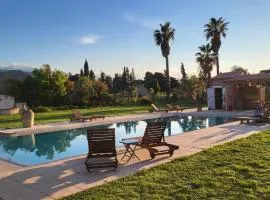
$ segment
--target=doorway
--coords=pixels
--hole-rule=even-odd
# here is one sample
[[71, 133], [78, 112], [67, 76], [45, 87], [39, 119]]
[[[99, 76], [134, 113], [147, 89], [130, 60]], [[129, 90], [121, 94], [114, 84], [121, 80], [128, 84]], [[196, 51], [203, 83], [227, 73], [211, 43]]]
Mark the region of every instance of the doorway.
[[218, 109], [222, 109], [223, 100], [222, 95], [222, 88], [215, 88], [215, 108]]

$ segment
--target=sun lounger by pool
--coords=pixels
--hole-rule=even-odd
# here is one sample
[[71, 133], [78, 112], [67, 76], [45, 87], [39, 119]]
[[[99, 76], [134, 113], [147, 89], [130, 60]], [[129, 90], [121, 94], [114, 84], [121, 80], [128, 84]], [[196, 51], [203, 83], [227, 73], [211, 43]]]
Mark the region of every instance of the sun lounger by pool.
[[170, 110], [166, 109], [161, 109], [157, 108], [154, 104], [151, 104], [152, 109], [153, 107], [153, 112], [167, 112]]
[[175, 105], [167, 104], [166, 107], [167, 107], [169, 111], [175, 111], [180, 112], [178, 111], [184, 112], [182, 111], [187, 108], [183, 107], [179, 106], [181, 105]]
[[235, 119], [240, 121], [240, 124], [244, 124], [245, 121], [248, 125], [249, 124], [251, 120], [252, 121], [263, 123], [266, 122], [270, 122], [270, 109], [266, 109], [263, 113], [261, 117], [257, 116], [245, 117], [236, 117]]
[[91, 169], [96, 168], [104, 168], [111, 167], [115, 169], [118, 167], [118, 162], [116, 154], [115, 139], [115, 129], [109, 128], [111, 129], [89, 129], [87, 132], [88, 147], [89, 151], [85, 162], [86, 167], [88, 171], [89, 173]]
[[81, 110], [75, 109], [73, 109], [72, 112], [72, 116], [71, 121], [83, 121], [81, 122], [87, 121], [91, 121], [95, 119], [100, 118], [104, 119], [106, 117], [102, 115], [97, 115], [83, 116], [80, 111]]
[[[179, 149], [179, 146], [178, 146], [165, 142], [164, 133], [166, 127], [166, 123], [164, 122], [155, 122], [151, 123], [147, 123], [147, 126], [144, 133], [144, 136], [140, 138], [133, 138], [131, 139], [138, 140], [138, 142], [137, 146], [144, 148], [148, 150], [151, 158], [153, 159], [157, 155], [168, 154], [172, 156], [175, 150]], [[161, 150], [156, 147], [165, 147], [166, 149], [162, 148], [164, 149]]]

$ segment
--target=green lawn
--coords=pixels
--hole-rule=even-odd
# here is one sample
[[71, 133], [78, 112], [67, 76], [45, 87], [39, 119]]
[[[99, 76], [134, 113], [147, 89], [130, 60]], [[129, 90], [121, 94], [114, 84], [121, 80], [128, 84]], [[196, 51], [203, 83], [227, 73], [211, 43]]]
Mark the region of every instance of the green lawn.
[[[82, 113], [86, 115], [95, 114], [110, 116], [120, 115], [133, 114], [145, 112], [148, 112], [148, 109], [150, 109], [150, 106], [106, 106], [104, 107], [92, 107], [88, 109], [80, 109]], [[71, 116], [71, 110], [63, 110], [59, 111], [55, 111], [42, 113], [35, 113], [35, 124], [45, 124], [55, 122], [69, 121]], [[0, 128], [11, 128], [22, 127], [21, 119], [20, 115], [9, 115], [7, 116], [0, 116]]]
[[270, 131], [265, 131], [247, 138], [238, 140], [221, 146], [215, 147], [193, 155], [175, 160], [171, 162], [146, 170], [141, 171], [135, 174], [101, 186], [68, 197], [63, 199], [69, 200], [72, 199], [76, 200], [97, 199], [162, 199], [270, 199]]

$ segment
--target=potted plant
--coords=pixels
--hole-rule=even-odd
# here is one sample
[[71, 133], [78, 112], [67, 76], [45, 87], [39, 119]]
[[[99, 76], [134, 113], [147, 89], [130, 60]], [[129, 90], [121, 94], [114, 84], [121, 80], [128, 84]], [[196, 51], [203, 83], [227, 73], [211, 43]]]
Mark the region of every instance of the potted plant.
[[199, 78], [196, 85], [195, 94], [195, 101], [197, 109], [198, 112], [202, 111], [202, 107], [204, 102], [204, 91], [205, 86], [202, 80], [200, 79]]
[[197, 110], [198, 112], [202, 111], [203, 102], [203, 98], [201, 94], [197, 94], [196, 97], [196, 102]]

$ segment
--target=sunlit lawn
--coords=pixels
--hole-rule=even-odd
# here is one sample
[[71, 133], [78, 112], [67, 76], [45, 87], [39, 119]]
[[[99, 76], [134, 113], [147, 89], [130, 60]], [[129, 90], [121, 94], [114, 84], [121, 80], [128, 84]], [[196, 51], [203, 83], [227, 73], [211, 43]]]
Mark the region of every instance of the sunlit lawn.
[[64, 198], [69, 200], [106, 199], [192, 199], [270, 199], [270, 131], [266, 131], [237, 141], [220, 146], [212, 148], [188, 157], [178, 159], [168, 163], [146, 170], [141, 171], [135, 174], [101, 186]]
[[[108, 106], [104, 107], [92, 107], [88, 109], [80, 109], [82, 113], [86, 115], [95, 114], [110, 116], [133, 114], [145, 112], [148, 112], [148, 109], [150, 109], [150, 106]], [[53, 122], [56, 122], [69, 121], [71, 116], [71, 110], [63, 110], [61, 111], [56, 111], [41, 113], [35, 113], [35, 124], [45, 124]], [[0, 128], [9, 128], [22, 127], [21, 119], [20, 115], [9, 115], [7, 116], [0, 116]]]

